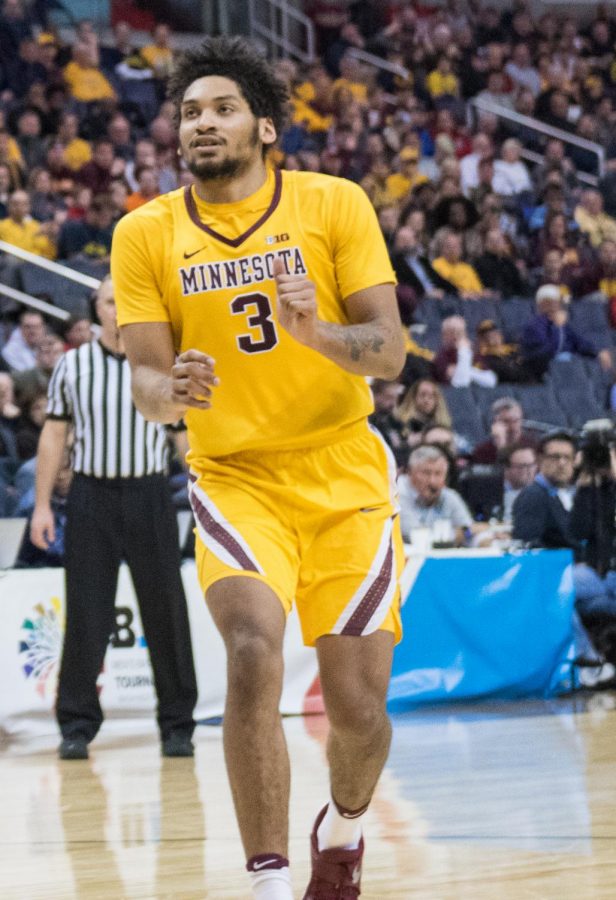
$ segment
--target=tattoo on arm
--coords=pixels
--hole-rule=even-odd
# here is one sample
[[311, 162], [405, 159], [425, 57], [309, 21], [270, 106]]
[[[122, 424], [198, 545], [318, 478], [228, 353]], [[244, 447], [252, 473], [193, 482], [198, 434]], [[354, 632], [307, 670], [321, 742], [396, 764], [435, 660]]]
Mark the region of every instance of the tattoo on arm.
[[346, 328], [343, 335], [351, 360], [355, 362], [359, 361], [364, 353], [368, 351], [376, 354], [380, 353], [385, 343], [385, 338], [382, 333], [382, 330], [375, 327], [371, 332], [366, 330], [366, 326], [361, 325], [359, 326], [351, 326]]
[[320, 344], [316, 349], [331, 360], [351, 373], [386, 378], [393, 381], [398, 375], [404, 362], [403, 353], [402, 332], [383, 317], [375, 320], [346, 325], [324, 322], [320, 323]]

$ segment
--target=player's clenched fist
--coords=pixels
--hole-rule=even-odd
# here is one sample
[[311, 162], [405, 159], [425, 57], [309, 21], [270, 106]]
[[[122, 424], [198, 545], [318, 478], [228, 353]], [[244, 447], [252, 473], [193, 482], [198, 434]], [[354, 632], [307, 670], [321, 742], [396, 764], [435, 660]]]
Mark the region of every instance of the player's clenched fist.
[[274, 262], [273, 268], [277, 292], [278, 318], [280, 325], [295, 339], [306, 346], [317, 347], [317, 332], [319, 321], [317, 314], [316, 292], [314, 283], [300, 274], [287, 274], [282, 260], [278, 257]]
[[215, 360], [200, 351], [190, 349], [178, 355], [175, 365], [172, 368], [172, 397], [173, 401], [187, 408], [207, 409], [211, 407], [212, 388], [220, 383], [214, 372]]

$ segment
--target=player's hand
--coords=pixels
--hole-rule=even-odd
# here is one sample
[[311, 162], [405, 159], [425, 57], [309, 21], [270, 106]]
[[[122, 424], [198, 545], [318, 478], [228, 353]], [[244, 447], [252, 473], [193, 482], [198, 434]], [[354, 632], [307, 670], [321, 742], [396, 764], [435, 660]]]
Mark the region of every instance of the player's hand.
[[51, 544], [55, 541], [55, 525], [53, 512], [49, 506], [45, 507], [36, 506], [31, 519], [30, 528], [30, 538], [33, 545], [42, 550], [47, 550]]
[[172, 401], [185, 408], [208, 409], [211, 407], [212, 388], [218, 385], [220, 380], [214, 374], [215, 360], [201, 351], [190, 349], [180, 354], [171, 370], [172, 378]]
[[316, 348], [317, 344], [317, 333], [319, 321], [317, 313], [316, 291], [314, 283], [300, 274], [287, 274], [282, 260], [278, 257], [274, 262], [273, 269], [277, 293], [277, 309], [279, 323], [291, 336], [304, 345]]

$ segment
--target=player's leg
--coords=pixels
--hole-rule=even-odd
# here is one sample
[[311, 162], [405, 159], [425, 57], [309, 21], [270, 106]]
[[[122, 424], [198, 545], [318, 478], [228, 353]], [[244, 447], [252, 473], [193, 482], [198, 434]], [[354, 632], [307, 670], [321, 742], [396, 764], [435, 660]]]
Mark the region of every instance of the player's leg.
[[387, 690], [390, 677], [395, 635], [386, 631], [378, 631], [362, 637], [326, 635], [317, 641], [317, 648], [323, 697], [330, 725], [327, 752], [330, 769], [331, 794], [339, 809], [356, 811], [367, 807], [388, 755], [391, 738], [391, 726], [386, 709]]
[[331, 896], [332, 882], [345, 885], [345, 897], [359, 896], [363, 852], [362, 821], [387, 758], [391, 740], [391, 726], [386, 710], [387, 689], [390, 676], [394, 642], [394, 633], [381, 630], [362, 637], [325, 635], [316, 642], [323, 695], [330, 726], [327, 747], [327, 753], [330, 770], [330, 799], [317, 818], [311, 838], [312, 876], [303, 900], [317, 900]]
[[399, 591], [398, 581], [403, 556], [394, 496], [390, 490], [387, 461], [379, 440], [367, 430], [362, 436], [315, 452], [315, 481], [325, 473], [329, 501], [313, 505], [307, 490], [305, 506], [313, 534], [302, 560], [297, 595], [297, 603], [305, 641], [317, 647], [323, 693], [331, 730], [328, 743], [331, 793], [329, 802], [319, 815], [311, 838], [312, 876], [304, 900], [317, 900], [331, 896], [334, 885], [344, 885], [345, 897], [359, 896], [363, 844], [360, 821], [368, 806], [389, 750], [391, 730], [385, 707], [395, 640], [400, 638]]
[[[215, 623], [223, 638], [227, 653], [227, 691], [223, 727], [225, 757], [237, 818], [256, 897], [291, 898], [288, 870], [288, 811], [290, 780], [288, 755], [279, 712], [283, 673], [282, 649], [286, 617], [282, 604], [272, 589], [261, 581], [251, 577], [233, 576], [216, 582], [207, 589], [206, 599]], [[260, 893], [256, 881], [271, 882], [269, 891]]]
[[202, 476], [191, 484], [190, 497], [197, 528], [196, 559], [200, 582], [213, 617], [226, 645], [228, 682], [223, 728], [227, 766], [254, 897], [265, 900], [293, 900], [287, 856], [289, 777], [289, 763], [279, 712], [283, 672], [282, 646], [286, 619], [295, 593], [299, 564], [299, 547], [282, 477], [286, 461], [277, 455], [260, 454], [207, 462]]

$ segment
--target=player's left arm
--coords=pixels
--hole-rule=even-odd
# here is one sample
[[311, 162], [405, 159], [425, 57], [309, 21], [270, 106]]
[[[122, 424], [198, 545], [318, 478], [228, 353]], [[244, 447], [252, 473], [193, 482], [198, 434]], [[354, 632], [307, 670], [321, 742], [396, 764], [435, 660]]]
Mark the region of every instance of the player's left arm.
[[345, 298], [344, 303], [350, 324], [338, 324], [324, 321], [318, 317], [315, 283], [301, 275], [286, 275], [282, 261], [276, 261], [275, 266], [279, 322], [292, 337], [325, 356], [346, 370], [355, 374], [395, 381], [405, 363], [405, 350], [394, 284], [385, 283], [361, 289]]

